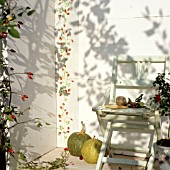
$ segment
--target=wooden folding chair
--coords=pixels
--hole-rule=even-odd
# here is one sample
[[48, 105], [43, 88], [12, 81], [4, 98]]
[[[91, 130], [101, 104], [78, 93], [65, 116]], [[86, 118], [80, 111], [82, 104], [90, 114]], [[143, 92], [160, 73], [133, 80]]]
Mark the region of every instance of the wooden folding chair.
[[[145, 108], [136, 108], [118, 109], [106, 108], [105, 105], [115, 105], [116, 103], [115, 99], [118, 94], [116, 94], [116, 88], [137, 89], [151, 89], [153, 81], [148, 79], [148, 75], [152, 64], [155, 63], [162, 63], [165, 73], [169, 71], [169, 57], [167, 56], [115, 56], [113, 60], [113, 66], [112, 73], [111, 86], [101, 100], [91, 109], [96, 112], [100, 127], [103, 134], [103, 142], [96, 167], [96, 170], [101, 170], [103, 163], [108, 163], [121, 164], [141, 166], [148, 170], [152, 170], [155, 158], [155, 152], [154, 143], [162, 137], [161, 133], [159, 112]], [[150, 146], [147, 148], [128, 146], [124, 146], [121, 144], [113, 145], [111, 139], [113, 131], [122, 131], [140, 133], [151, 133]], [[124, 77], [120, 79], [118, 76], [118, 65], [123, 63], [131, 64], [134, 69], [134, 75], [130, 78], [128, 80]], [[137, 156], [141, 156], [145, 155], [147, 159], [141, 160], [136, 160], [127, 158], [126, 156]], [[126, 155], [125, 158], [117, 158], [116, 154]]]

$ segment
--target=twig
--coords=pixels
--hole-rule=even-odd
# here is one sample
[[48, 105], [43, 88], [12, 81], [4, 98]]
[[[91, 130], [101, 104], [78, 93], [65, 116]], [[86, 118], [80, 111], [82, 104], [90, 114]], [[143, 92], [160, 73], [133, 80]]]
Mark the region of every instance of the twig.
[[28, 123], [29, 122], [40, 119], [41, 118], [33, 118], [35, 119], [31, 119], [26, 121], [19, 122], [15, 124], [8, 128], [9, 130], [14, 127], [20, 124]]

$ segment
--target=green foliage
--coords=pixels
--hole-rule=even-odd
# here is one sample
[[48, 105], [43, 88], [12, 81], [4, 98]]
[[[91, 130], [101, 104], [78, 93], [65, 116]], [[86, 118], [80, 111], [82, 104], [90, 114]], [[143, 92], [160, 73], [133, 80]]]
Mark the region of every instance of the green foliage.
[[[20, 38], [20, 34], [19, 31], [18, 31], [23, 24], [19, 19], [18, 21], [18, 16], [17, 14], [21, 12], [25, 13], [29, 16], [35, 12], [35, 10], [34, 10], [29, 7], [23, 8], [25, 7], [18, 7], [17, 4], [17, 0], [10, 0], [10, 2], [6, 0], [0, 0], [1, 11], [0, 16], [0, 29], [1, 53], [2, 53], [0, 58], [1, 76], [2, 80], [1, 78], [0, 84], [0, 99], [1, 97], [0, 110], [1, 114], [0, 115], [0, 153], [4, 158], [4, 162], [0, 162], [0, 169], [2, 169], [2, 166], [6, 165], [9, 155], [13, 157], [18, 163], [25, 162], [27, 162], [26, 158], [24, 154], [25, 153], [15, 151], [9, 137], [10, 129], [20, 124], [27, 123], [31, 121], [35, 121], [36, 119], [32, 119], [25, 121], [21, 122], [17, 121], [18, 117], [24, 114], [24, 112], [28, 110], [27, 108], [25, 111], [21, 111], [18, 106], [14, 106], [12, 102], [12, 96], [13, 94], [18, 95], [21, 97], [21, 101], [23, 101], [27, 100], [28, 96], [24, 94], [18, 94], [14, 92], [13, 91], [11, 77], [14, 75], [20, 74], [24, 74], [30, 79], [32, 79], [33, 73], [29, 72], [23, 73], [15, 73], [14, 69], [13, 68], [9, 68], [8, 63], [6, 57], [4, 57], [2, 52], [5, 51], [7, 50], [2, 48], [7, 45], [8, 45], [7, 37], [10, 36], [13, 38]], [[39, 119], [37, 119], [37, 126], [41, 128], [42, 125]], [[8, 52], [17, 52], [13, 49], [9, 49]], [[6, 75], [4, 76], [2, 77], [2, 75]], [[13, 5], [10, 4], [12, 3]]]
[[16, 38], [20, 38], [20, 33], [14, 28], [12, 28], [8, 30], [8, 32], [12, 37]]
[[9, 107], [6, 107], [3, 112], [3, 113], [7, 114], [11, 113], [11, 111]]
[[0, 0], [0, 5], [4, 5], [6, 1], [7, 0]]
[[26, 160], [27, 162], [26, 157], [23, 153], [19, 152], [19, 158], [24, 161], [26, 162]]
[[[8, 4], [6, 0], [0, 0], [0, 5], [3, 5], [2, 10], [0, 22], [0, 39], [6, 38], [9, 35], [13, 37], [14, 38], [20, 38], [20, 34], [19, 31], [15, 28], [19, 28], [20, 30], [20, 27], [23, 23], [20, 21], [18, 19], [23, 16], [24, 12], [25, 14], [26, 12], [27, 16], [31, 16], [34, 12], [35, 14], [35, 10], [30, 8], [29, 6], [25, 7], [18, 7], [17, 5], [17, 1], [13, 0], [9, 3]], [[10, 6], [11, 2], [15, 4], [14, 7], [12, 7]]]
[[7, 120], [10, 121], [14, 121], [11, 116], [12, 115], [6, 115]]
[[[156, 76], [154, 83], [153, 81], [153, 86], [155, 89], [155, 96], [151, 97], [149, 100], [149, 105], [151, 109], [158, 110], [162, 117], [163, 116], [169, 116], [170, 119], [170, 79], [166, 77], [166, 76], [170, 75], [170, 73], [167, 75], [164, 74], [166, 73], [158, 73], [157, 78]], [[167, 133], [169, 138], [170, 136], [170, 124], [169, 122], [168, 132]], [[162, 139], [160, 144], [166, 146], [166, 141], [162, 143]]]
[[58, 46], [58, 61], [59, 61], [58, 65], [61, 66], [57, 68], [57, 73], [59, 80], [59, 91], [60, 101], [62, 104], [60, 107], [59, 119], [58, 120], [59, 128], [58, 135], [63, 135], [64, 139], [68, 138], [68, 134], [70, 133], [70, 127], [68, 126], [73, 120], [68, 113], [67, 108], [67, 103], [72, 90], [71, 89], [71, 83], [75, 82], [70, 77], [70, 76], [67, 65], [68, 61], [71, 57], [72, 49], [72, 45], [74, 41], [72, 38], [72, 32], [67, 23], [68, 23], [68, 18], [71, 12], [72, 6], [72, 0], [63, 0], [65, 1], [60, 0], [58, 4], [58, 11], [57, 9], [59, 20], [60, 18], [60, 25], [58, 29], [58, 38], [57, 42]]
[[165, 77], [165, 73], [159, 73], [154, 82], [153, 81], [153, 86], [155, 89], [156, 93], [154, 97], [150, 98], [151, 102], [151, 104], [150, 104], [152, 108], [157, 109], [160, 111], [161, 115], [169, 115], [170, 113], [170, 81], [169, 79]]
[[23, 167], [23, 164], [20, 168], [20, 170], [27, 170], [25, 169], [34, 170], [51, 170], [55, 169], [62, 168], [65, 170], [67, 165], [68, 165], [67, 162], [69, 155], [68, 151], [66, 150], [65, 150], [61, 153], [61, 157], [59, 158], [54, 159], [56, 160], [45, 162], [47, 161], [44, 161], [40, 163], [34, 162], [36, 161], [32, 161], [28, 163], [26, 163]]
[[2, 26], [2, 23], [0, 23], [0, 33], [7, 31], [8, 27], [6, 26]]

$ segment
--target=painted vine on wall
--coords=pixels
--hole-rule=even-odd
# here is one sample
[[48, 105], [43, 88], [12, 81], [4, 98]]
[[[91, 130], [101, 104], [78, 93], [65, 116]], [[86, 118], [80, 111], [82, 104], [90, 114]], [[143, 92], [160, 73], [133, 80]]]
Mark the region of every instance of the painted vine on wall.
[[72, 49], [71, 49], [73, 41], [72, 37], [71, 30], [68, 25], [68, 17], [70, 17], [71, 8], [73, 0], [59, 0], [58, 5], [59, 6], [58, 10], [59, 24], [61, 25], [58, 31], [59, 31], [59, 34], [57, 42], [58, 44], [58, 52], [59, 70], [59, 93], [60, 101], [62, 101], [60, 107], [60, 111], [58, 114], [58, 119], [59, 127], [58, 134], [64, 136], [64, 138], [67, 138], [70, 131], [70, 124], [73, 120], [70, 116], [67, 106], [68, 99], [71, 93], [71, 83], [74, 82], [74, 81], [70, 79], [70, 74], [67, 68], [67, 62], [71, 57], [71, 53]]

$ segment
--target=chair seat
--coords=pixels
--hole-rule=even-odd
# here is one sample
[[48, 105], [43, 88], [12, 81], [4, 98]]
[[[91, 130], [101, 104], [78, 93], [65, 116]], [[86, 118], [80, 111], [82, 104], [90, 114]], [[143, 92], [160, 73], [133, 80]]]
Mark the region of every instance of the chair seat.
[[102, 106], [98, 107], [91, 109], [94, 111], [98, 111], [100, 110], [102, 114], [111, 114], [113, 113], [119, 115], [123, 115], [136, 116], [149, 117], [154, 116], [154, 111], [151, 110], [146, 108], [132, 108], [122, 109], [118, 109], [106, 108], [105, 106]]

